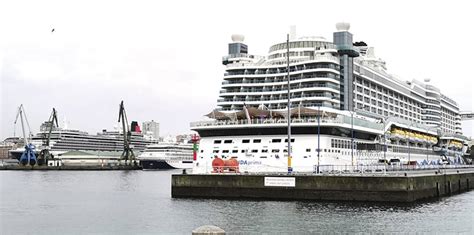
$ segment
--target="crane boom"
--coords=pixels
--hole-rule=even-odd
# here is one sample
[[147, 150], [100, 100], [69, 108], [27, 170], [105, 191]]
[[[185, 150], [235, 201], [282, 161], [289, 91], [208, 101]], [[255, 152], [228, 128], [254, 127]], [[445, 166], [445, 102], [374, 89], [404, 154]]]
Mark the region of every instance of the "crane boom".
[[[30, 143], [25, 131], [24, 118], [27, 122], [26, 115], [26, 113], [24, 109], [23, 104], [21, 104], [18, 109], [14, 124], [16, 124], [19, 118], [21, 122], [24, 141], [25, 143], [25, 150], [22, 154], [20, 158], [20, 163], [24, 165], [32, 165], [32, 166], [36, 164], [35, 147]], [[29, 128], [29, 134], [31, 135], [31, 131]], [[28, 127], [30, 126], [29, 125], [27, 121]]]
[[40, 165], [45, 164], [47, 165], [49, 159], [51, 159], [55, 157], [49, 152], [50, 146], [51, 133], [56, 123], [56, 127], [59, 127], [58, 123], [57, 114], [55, 108], [53, 108], [53, 110], [47, 123], [48, 123], [48, 132], [46, 137], [45, 135], [44, 148], [41, 152], [40, 152], [38, 160], [38, 164]]
[[21, 104], [18, 109], [14, 124], [16, 124], [19, 118], [21, 123], [23, 136], [25, 144], [26, 145], [30, 144], [29, 143], [28, 137], [26, 135], [24, 123], [24, 119], [23, 115], [24, 111], [23, 104]]
[[131, 139], [131, 135], [130, 128], [128, 124], [128, 121], [126, 113], [123, 102], [122, 100], [119, 107], [119, 113], [118, 122], [122, 122], [122, 127], [124, 142], [124, 150], [120, 158], [125, 160], [125, 164], [129, 163], [131, 164], [133, 159], [134, 163], [135, 163], [135, 156], [132, 149], [130, 145]]

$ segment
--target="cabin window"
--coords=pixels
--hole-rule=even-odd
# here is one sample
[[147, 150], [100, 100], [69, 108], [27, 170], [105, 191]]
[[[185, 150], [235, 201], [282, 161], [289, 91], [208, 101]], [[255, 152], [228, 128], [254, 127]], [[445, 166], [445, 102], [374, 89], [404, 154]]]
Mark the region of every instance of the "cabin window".
[[213, 153], [219, 153], [219, 150], [213, 150]]
[[256, 149], [251, 150], [252, 153], [258, 153], [258, 150]]
[[203, 150], [199, 151], [202, 153], [203, 153]]
[[272, 153], [277, 153], [281, 151], [278, 149], [272, 149]]
[[232, 150], [232, 153], [238, 153], [238, 150]]
[[264, 149], [263, 148], [262, 153], [268, 153], [268, 149]]
[[281, 143], [281, 139], [272, 139], [272, 143]]
[[224, 143], [227, 144], [232, 143], [232, 140], [224, 140]]
[[222, 141], [220, 140], [214, 140], [214, 144], [221, 144]]
[[[292, 138], [291, 141], [292, 143], [295, 142], [295, 139]], [[288, 139], [285, 139], [286, 144], [288, 141]]]
[[307, 151], [305, 152], [311, 152], [311, 149], [309, 148], [305, 150]]
[[255, 139], [254, 138], [253, 143], [261, 143], [261, 139]]
[[241, 153], [246, 153], [246, 150], [241, 150]]
[[243, 138], [242, 143], [250, 143], [250, 140], [248, 139], [244, 139]]
[[223, 150], [223, 153], [229, 153], [229, 150]]

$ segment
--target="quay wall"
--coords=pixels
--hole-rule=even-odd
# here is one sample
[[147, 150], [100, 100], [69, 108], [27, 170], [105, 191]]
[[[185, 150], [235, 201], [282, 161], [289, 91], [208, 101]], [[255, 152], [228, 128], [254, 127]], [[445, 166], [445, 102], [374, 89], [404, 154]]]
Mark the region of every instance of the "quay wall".
[[51, 166], [30, 166], [14, 165], [11, 165], [7, 166], [0, 166], [0, 170], [37, 170], [41, 171], [50, 170], [91, 170], [95, 171], [98, 170], [139, 170], [143, 169], [139, 166], [121, 165], [106, 165], [102, 166], [98, 165], [73, 165]]
[[[467, 191], [474, 187], [474, 172], [449, 173], [445, 174], [432, 172], [431, 174], [390, 176], [386, 175], [377, 176], [345, 175], [262, 175], [214, 174], [210, 175], [184, 174], [172, 176], [172, 198], [237, 198], [260, 199], [291, 200], [319, 200], [342, 201], [366, 201], [389, 202], [411, 202], [424, 199], [446, 196]], [[280, 186], [265, 186], [265, 177], [273, 177], [294, 178], [294, 187]]]

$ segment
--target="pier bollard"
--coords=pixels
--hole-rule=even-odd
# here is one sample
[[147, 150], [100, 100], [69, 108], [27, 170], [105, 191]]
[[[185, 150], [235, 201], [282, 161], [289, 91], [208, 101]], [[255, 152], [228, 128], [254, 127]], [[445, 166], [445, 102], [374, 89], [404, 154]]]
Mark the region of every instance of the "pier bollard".
[[192, 235], [210, 235], [208, 234], [217, 235], [225, 235], [225, 231], [222, 229], [216, 226], [210, 225], [205, 225], [195, 229], [192, 231]]

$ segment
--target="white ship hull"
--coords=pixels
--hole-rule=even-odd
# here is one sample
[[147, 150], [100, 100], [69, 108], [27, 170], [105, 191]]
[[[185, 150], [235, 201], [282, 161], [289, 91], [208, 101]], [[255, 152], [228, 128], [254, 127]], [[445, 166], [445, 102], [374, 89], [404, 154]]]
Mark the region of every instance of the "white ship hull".
[[156, 144], [148, 146], [146, 150], [140, 155], [138, 157], [140, 164], [144, 170], [172, 169], [189, 169], [193, 167], [192, 146], [188, 144]]
[[[363, 150], [355, 148], [351, 149], [351, 138], [323, 135], [319, 138], [321, 151], [318, 158], [317, 150], [318, 146], [318, 139], [317, 135], [292, 135], [295, 140], [292, 144], [292, 154], [291, 167], [294, 172], [314, 172], [317, 166], [347, 166], [370, 165], [378, 165], [382, 160], [398, 162], [405, 164], [416, 162], [418, 164], [439, 164], [446, 159], [429, 149], [410, 147], [410, 154], [406, 153], [393, 152], [393, 148], [388, 148], [384, 155], [383, 148], [376, 150]], [[275, 136], [233, 136], [205, 137], [201, 139], [198, 158], [193, 167], [193, 173], [209, 173], [213, 171], [212, 162], [216, 156], [223, 159], [228, 159], [235, 158], [239, 163], [239, 172], [288, 172], [288, 156], [286, 152], [287, 146], [285, 142], [287, 136], [281, 135]], [[365, 143], [373, 144], [373, 142], [360, 140], [357, 139], [353, 141], [359, 146]], [[446, 157], [453, 163], [460, 162], [460, 158]], [[260, 140], [260, 143], [252, 143], [255, 139]], [[224, 144], [225, 140], [230, 140], [233, 142]], [[216, 140], [221, 140], [220, 144], [215, 143]], [[249, 143], [241, 143], [245, 140], [249, 140]], [[281, 142], [275, 143], [279, 138]]]

